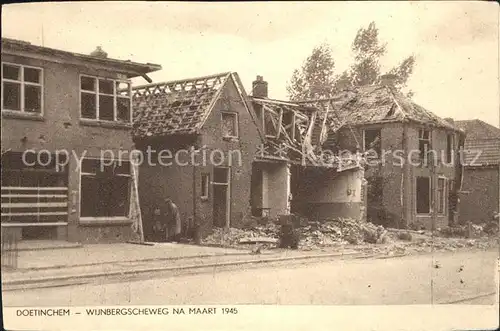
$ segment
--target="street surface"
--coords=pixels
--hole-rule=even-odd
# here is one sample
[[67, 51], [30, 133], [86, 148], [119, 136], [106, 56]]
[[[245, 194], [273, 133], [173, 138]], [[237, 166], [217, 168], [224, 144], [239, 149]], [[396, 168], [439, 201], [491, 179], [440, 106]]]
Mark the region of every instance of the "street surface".
[[250, 268], [240, 266], [227, 270], [216, 270], [211, 273], [178, 276], [167, 278], [149, 279], [145, 276], [132, 281], [104, 284], [81, 285], [7, 292], [2, 293], [4, 306], [56, 306], [118, 305], [231, 304], [273, 304], [362, 305], [390, 305], [454, 303], [467, 304], [494, 304], [498, 297], [496, 280], [498, 273], [497, 261], [498, 251], [490, 251], [445, 253], [400, 257], [402, 258], [341, 260], [313, 263], [288, 263], [284, 265], [268, 265]]

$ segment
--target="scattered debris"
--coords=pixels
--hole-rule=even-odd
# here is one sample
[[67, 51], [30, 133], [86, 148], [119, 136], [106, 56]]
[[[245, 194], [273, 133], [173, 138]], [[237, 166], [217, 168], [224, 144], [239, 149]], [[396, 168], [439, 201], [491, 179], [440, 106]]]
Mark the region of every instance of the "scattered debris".
[[[320, 222], [316, 221], [312, 222], [302, 218], [292, 230], [278, 225], [277, 220], [266, 219], [266, 223], [260, 220], [247, 223], [244, 229], [225, 229], [219, 228], [214, 230], [212, 234], [203, 240], [202, 244], [214, 246], [247, 248], [252, 252], [258, 246], [260, 250], [279, 248], [291, 248], [308, 251], [334, 249], [348, 245], [356, 247], [350, 247], [366, 254], [379, 254], [388, 256], [403, 255], [441, 251], [449, 251], [453, 252], [459, 249], [479, 249], [483, 250], [498, 246], [499, 242], [498, 238], [489, 237], [483, 233], [479, 235], [475, 234], [473, 238], [443, 235], [442, 232], [457, 233], [444, 227], [440, 232], [420, 231], [387, 228], [367, 222], [350, 219], [337, 219]], [[479, 231], [481, 226], [473, 227], [474, 231]], [[289, 237], [283, 241], [283, 237]]]

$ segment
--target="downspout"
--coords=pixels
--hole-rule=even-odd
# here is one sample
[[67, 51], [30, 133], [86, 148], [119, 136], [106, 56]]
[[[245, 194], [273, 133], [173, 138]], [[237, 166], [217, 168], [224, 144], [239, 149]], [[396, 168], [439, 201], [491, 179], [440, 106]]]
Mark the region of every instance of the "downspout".
[[[401, 193], [402, 216], [401, 220], [403, 221], [403, 228], [407, 228], [409, 224], [408, 215], [409, 215], [408, 210], [409, 206], [408, 205], [408, 199], [409, 191], [407, 188], [407, 184], [409, 177], [408, 160], [407, 156], [403, 161], [402, 177], [401, 184], [401, 190], [400, 195]], [[407, 121], [403, 121], [403, 151], [405, 151], [404, 155], [406, 156], [408, 152], [408, 126], [406, 122]]]

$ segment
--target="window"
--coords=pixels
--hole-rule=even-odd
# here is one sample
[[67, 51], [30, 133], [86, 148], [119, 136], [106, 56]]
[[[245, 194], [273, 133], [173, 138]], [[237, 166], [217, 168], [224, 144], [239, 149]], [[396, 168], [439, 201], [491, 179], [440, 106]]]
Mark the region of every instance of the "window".
[[378, 157], [380, 157], [381, 153], [381, 130], [379, 129], [368, 129], [363, 131], [364, 135], [363, 146], [363, 150], [366, 152], [370, 152], [374, 154]]
[[89, 159], [82, 159], [81, 170], [81, 217], [127, 217], [129, 211], [130, 183], [130, 162], [120, 161], [111, 162], [111, 160]]
[[453, 160], [454, 142], [454, 138], [453, 134], [448, 134], [447, 137], [447, 142], [446, 159], [448, 164], [451, 164]]
[[131, 123], [131, 86], [129, 82], [98, 78], [89, 76], [80, 76], [81, 106], [81, 117], [85, 119], [122, 122], [127, 123]]
[[430, 130], [420, 129], [419, 132], [419, 149], [420, 153], [419, 153], [421, 161], [422, 160], [427, 160], [427, 157], [429, 152], [431, 148], [431, 139]]
[[228, 185], [229, 183], [229, 168], [221, 167], [215, 167], [213, 171], [213, 176], [214, 180], [213, 181], [215, 185]]
[[2, 110], [20, 112], [30, 114], [36, 114], [40, 115], [44, 112], [42, 110], [43, 80], [42, 69], [28, 66], [14, 64], [2, 63]]
[[210, 175], [206, 173], [201, 175], [201, 198], [204, 199], [208, 199], [209, 195], [209, 191]]
[[237, 113], [222, 112], [222, 123], [223, 137], [229, 137], [234, 138], [238, 137], [238, 120]]
[[446, 202], [446, 179], [444, 178], [438, 178], [437, 197], [438, 195], [438, 213], [441, 214], [445, 214]]
[[431, 191], [430, 188], [430, 177], [417, 177], [416, 182], [416, 208], [417, 214], [429, 214], [430, 212]]

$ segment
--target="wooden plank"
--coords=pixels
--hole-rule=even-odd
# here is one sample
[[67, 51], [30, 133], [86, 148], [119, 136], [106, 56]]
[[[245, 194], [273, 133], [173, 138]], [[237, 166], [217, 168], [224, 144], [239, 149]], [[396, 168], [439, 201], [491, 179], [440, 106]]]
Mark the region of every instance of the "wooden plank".
[[3, 198], [67, 198], [68, 196], [64, 194], [4, 194], [0, 196]]
[[277, 130], [276, 138], [278, 138], [278, 140], [282, 129], [283, 115], [283, 108], [280, 107], [279, 115], [278, 119]]
[[3, 213], [2, 212], [1, 217], [13, 216], [11, 217], [22, 216], [49, 216], [66, 215], [69, 213], [65, 212], [38, 212], [40, 213], [34, 212], [30, 212], [26, 213]]
[[1, 208], [39, 208], [48, 207], [46, 208], [55, 207], [67, 207], [67, 202], [39, 202], [35, 203], [3, 203], [1, 204]]
[[1, 187], [1, 190], [20, 190], [20, 191], [25, 190], [34, 191], [32, 190], [39, 191], [66, 191], [69, 189], [66, 187]]
[[69, 224], [66, 222], [42, 222], [38, 223], [28, 222], [25, 223], [21, 222], [10, 222], [8, 223], [3, 223], [2, 222], [1, 227], [18, 227], [31, 226], [29, 227], [36, 226], [66, 226]]

